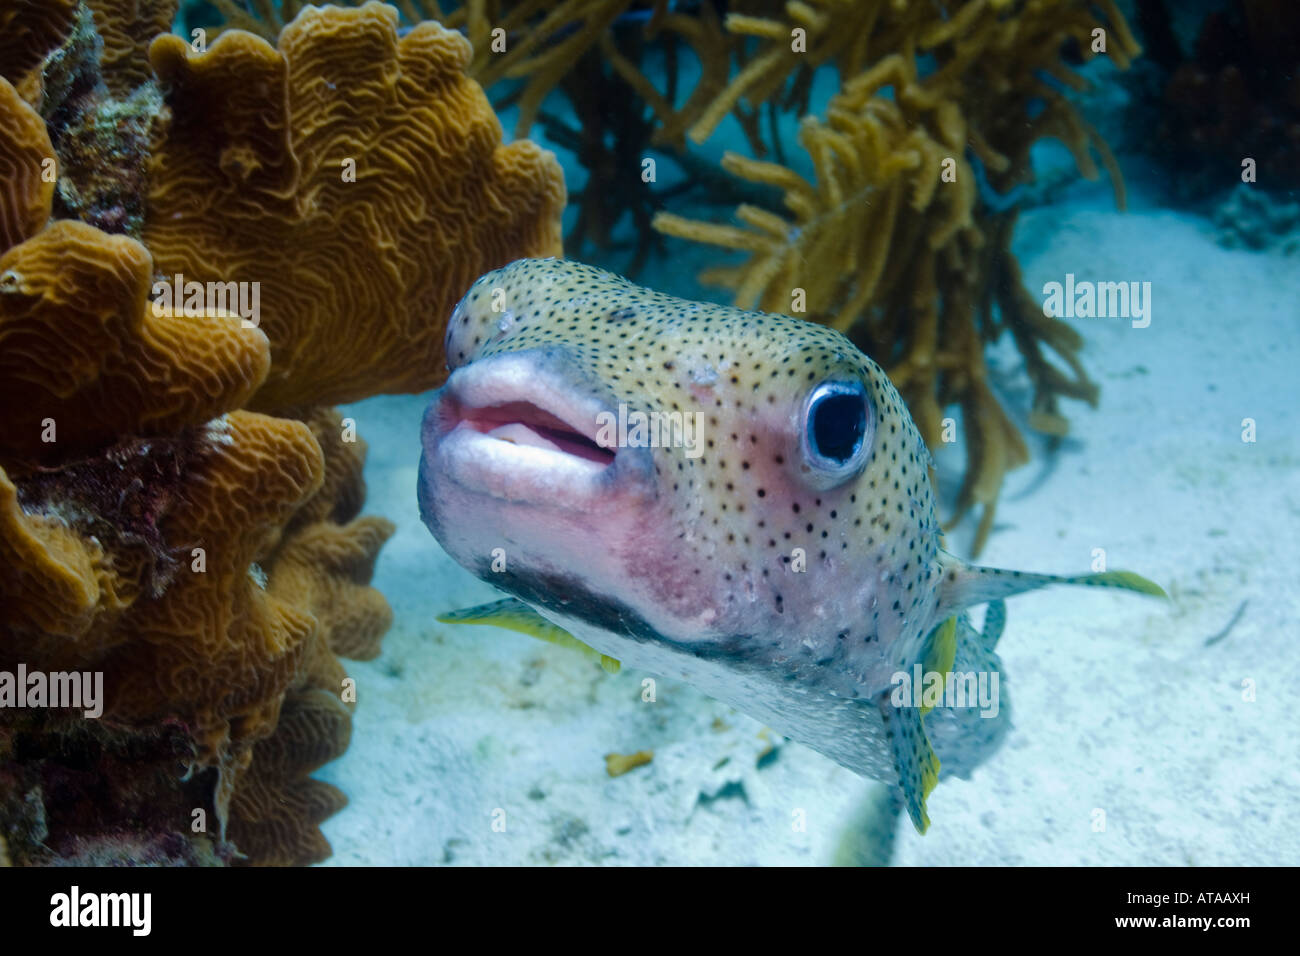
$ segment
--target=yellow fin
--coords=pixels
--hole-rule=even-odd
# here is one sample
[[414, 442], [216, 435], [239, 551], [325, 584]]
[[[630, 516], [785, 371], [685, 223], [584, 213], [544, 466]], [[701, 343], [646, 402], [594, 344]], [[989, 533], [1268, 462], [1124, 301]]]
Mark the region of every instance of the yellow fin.
[[437, 620], [444, 623], [456, 623], [492, 625], [526, 634], [540, 640], [577, 651], [589, 659], [597, 661], [607, 673], [617, 673], [620, 668], [620, 661], [599, 652], [543, 617], [530, 606], [514, 598], [507, 598], [502, 600], [440, 615]]
[[[958, 618], [954, 615], [946, 620], [932, 631], [927, 640], [926, 650], [923, 656], [923, 674], [938, 673], [945, 678], [952, 669], [956, 654], [956, 638]], [[919, 709], [922, 715], [928, 713], [933, 707], [924, 705]]]
[[1120, 588], [1143, 594], [1168, 599], [1167, 593], [1156, 583], [1134, 572], [1123, 570], [1117, 570], [1078, 576], [1070, 579], [1068, 583], [1095, 586]]

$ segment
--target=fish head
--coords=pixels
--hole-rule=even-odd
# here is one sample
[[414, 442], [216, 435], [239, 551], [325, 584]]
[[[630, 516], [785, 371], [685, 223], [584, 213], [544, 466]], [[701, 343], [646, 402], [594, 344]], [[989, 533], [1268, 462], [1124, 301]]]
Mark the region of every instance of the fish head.
[[836, 331], [790, 317], [680, 300], [579, 262], [520, 259], [479, 279], [455, 308], [445, 336], [450, 376], [425, 413], [419, 489], [422, 517], [449, 555], [490, 583], [544, 610], [674, 652], [758, 665], [780, 664], [788, 679], [820, 672], [836, 693], [857, 697], [885, 687], [898, 668], [916, 659], [935, 612], [940, 536], [928, 474], [929, 453], [894, 387], [880, 368]]

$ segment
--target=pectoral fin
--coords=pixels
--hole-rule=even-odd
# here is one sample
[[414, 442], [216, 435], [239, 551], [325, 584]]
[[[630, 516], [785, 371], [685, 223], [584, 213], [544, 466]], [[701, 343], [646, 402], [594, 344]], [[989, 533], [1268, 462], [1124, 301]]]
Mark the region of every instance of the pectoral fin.
[[532, 607], [514, 598], [507, 598], [502, 600], [440, 615], [436, 620], [446, 623], [486, 624], [516, 631], [550, 643], [577, 651], [587, 658], [597, 661], [607, 673], [617, 673], [620, 668], [620, 662], [592, 648], [540, 615]]
[[[944, 678], [952, 669], [956, 654], [956, 647], [958, 618], [954, 615], [934, 629], [927, 639], [926, 649], [923, 655], [923, 674], [937, 674]], [[929, 712], [933, 707], [924, 705], [919, 709], [922, 716]]]
[[918, 707], [895, 706], [887, 693], [880, 698], [880, 707], [885, 727], [890, 739], [904, 805], [917, 831], [924, 834], [930, 822], [926, 809], [926, 800], [938, 781], [940, 762], [932, 747], [922, 721], [921, 711]]

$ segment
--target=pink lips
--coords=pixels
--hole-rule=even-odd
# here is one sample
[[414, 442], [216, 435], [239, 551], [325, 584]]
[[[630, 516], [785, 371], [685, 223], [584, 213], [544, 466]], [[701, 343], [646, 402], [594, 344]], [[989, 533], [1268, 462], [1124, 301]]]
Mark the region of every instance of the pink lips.
[[603, 402], [574, 388], [561, 371], [548, 367], [526, 352], [496, 356], [456, 369], [438, 398], [433, 412], [436, 425], [426, 436], [426, 458], [436, 474], [473, 494], [484, 494], [507, 501], [533, 503], [567, 509], [587, 509], [610, 494], [609, 474], [618, 458], [617, 449], [600, 445], [598, 416], [607, 409]]
[[573, 428], [560, 418], [529, 402], [512, 401], [483, 408], [461, 408], [462, 418], [457, 427], [469, 427], [497, 440], [509, 442], [519, 446], [535, 447], [588, 460], [603, 467], [613, 463], [616, 454], [613, 450], [602, 447], [593, 439]]

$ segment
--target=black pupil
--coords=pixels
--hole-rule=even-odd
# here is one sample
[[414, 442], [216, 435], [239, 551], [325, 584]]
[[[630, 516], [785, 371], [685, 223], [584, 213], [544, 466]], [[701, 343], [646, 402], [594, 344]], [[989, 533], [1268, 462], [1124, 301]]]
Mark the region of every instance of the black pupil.
[[857, 449], [865, 429], [865, 410], [861, 396], [850, 394], [837, 394], [825, 397], [817, 402], [812, 411], [812, 434], [814, 450], [824, 457], [842, 463], [848, 461]]

